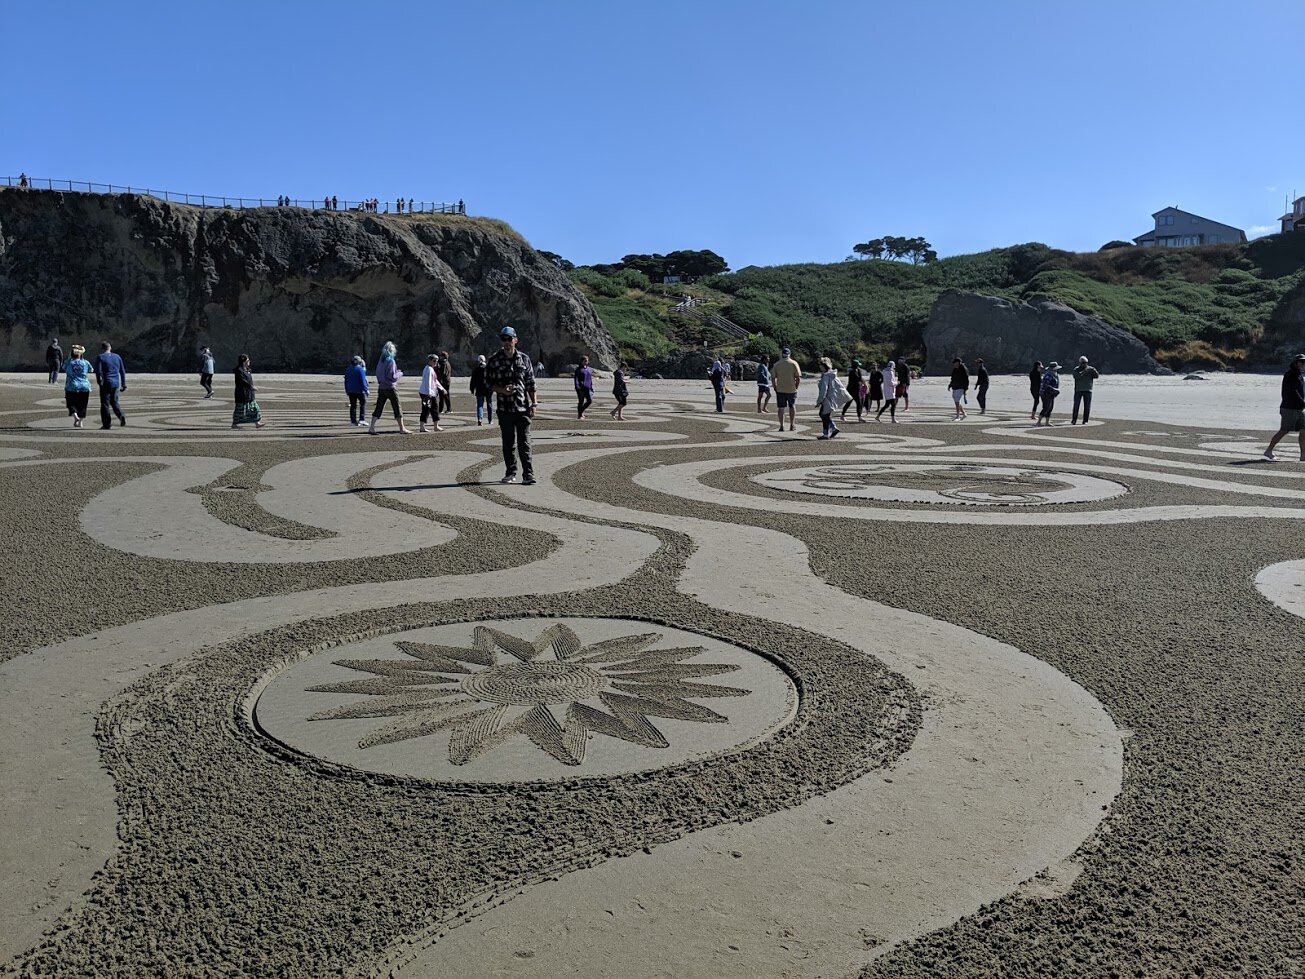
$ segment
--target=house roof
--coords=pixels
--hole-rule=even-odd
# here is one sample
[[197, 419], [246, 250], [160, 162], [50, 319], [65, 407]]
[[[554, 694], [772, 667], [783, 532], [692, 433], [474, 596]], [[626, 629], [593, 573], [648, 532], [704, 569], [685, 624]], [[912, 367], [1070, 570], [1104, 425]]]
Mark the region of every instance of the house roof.
[[1196, 218], [1210, 225], [1226, 229], [1239, 235], [1244, 235], [1244, 230], [1194, 213], [1183, 210], [1175, 206], [1170, 206], [1153, 213], [1151, 217], [1155, 218], [1165, 213], [1170, 212], [1185, 215], [1189, 217]]

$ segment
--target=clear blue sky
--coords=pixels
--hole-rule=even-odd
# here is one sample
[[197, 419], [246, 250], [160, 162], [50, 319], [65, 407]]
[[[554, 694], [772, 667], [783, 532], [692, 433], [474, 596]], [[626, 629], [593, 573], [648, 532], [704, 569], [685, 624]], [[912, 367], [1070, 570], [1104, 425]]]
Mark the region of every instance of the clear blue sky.
[[613, 261], [627, 253], [710, 247], [734, 266], [843, 259], [853, 243], [886, 234], [923, 235], [945, 256], [1030, 240], [1082, 251], [1148, 230], [1151, 212], [1171, 204], [1260, 234], [1275, 226], [1287, 192], [1305, 193], [1305, 3], [1300, 0], [1172, 0], [856, 2], [473, 2], [69, 2], [10, 4], [0, 23], [0, 171], [220, 194], [465, 199], [471, 212], [506, 218], [534, 244], [582, 263]]

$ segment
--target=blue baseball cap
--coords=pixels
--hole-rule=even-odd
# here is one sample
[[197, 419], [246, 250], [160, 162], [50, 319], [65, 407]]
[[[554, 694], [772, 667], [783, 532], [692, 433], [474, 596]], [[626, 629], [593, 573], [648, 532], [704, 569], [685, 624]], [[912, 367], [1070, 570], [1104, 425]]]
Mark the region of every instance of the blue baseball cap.
[[505, 338], [507, 337], [516, 338], [517, 335], [515, 329], [510, 326], [504, 326], [500, 331], [499, 336]]

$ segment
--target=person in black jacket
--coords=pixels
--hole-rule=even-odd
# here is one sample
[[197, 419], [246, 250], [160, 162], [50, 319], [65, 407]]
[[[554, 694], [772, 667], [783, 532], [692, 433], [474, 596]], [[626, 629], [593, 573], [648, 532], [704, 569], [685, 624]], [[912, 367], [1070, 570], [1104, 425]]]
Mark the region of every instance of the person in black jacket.
[[232, 429], [236, 428], [241, 424], [252, 422], [260, 429], [265, 424], [261, 419], [261, 410], [256, 400], [256, 388], [252, 378], [250, 357], [244, 353], [240, 353], [234, 372], [235, 390]]
[[966, 416], [964, 403], [969, 386], [969, 374], [961, 358], [955, 357], [952, 363], [952, 370], [949, 385], [954, 404], [954, 420], [963, 420]]
[[486, 422], [493, 424], [493, 392], [486, 378], [486, 359], [485, 355], [479, 355], [471, 373], [470, 380], [470, 391], [475, 396], [477, 424], [479, 426]]
[[1298, 432], [1298, 442], [1301, 454], [1301, 461], [1305, 461], [1305, 354], [1297, 354], [1283, 376], [1281, 387], [1280, 416], [1280, 428], [1272, 438], [1264, 454], [1264, 458], [1269, 461], [1275, 461], [1274, 447], [1290, 432]]
[[990, 385], [989, 375], [986, 369], [984, 359], [979, 357], [976, 361], [975, 379], [976, 399], [979, 406], [981, 415], [986, 414], [986, 402], [987, 392]]
[[858, 422], [864, 422], [863, 414], [864, 402], [861, 392], [864, 379], [861, 364], [858, 359], [854, 359], [848, 371], [847, 378], [847, 389], [853, 398], [841, 408], [840, 420], [845, 419], [849, 406], [855, 405]]
[[1035, 361], [1028, 375], [1033, 402], [1033, 406], [1030, 415], [1031, 420], [1036, 419], [1042, 398], [1042, 380], [1044, 372], [1042, 361]]

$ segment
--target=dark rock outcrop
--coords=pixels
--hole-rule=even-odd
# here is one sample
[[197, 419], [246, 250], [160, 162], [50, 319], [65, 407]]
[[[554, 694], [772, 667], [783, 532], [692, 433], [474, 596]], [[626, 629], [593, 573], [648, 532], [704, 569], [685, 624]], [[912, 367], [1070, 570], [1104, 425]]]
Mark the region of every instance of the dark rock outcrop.
[[597, 367], [615, 368], [618, 348], [576, 286], [501, 221], [450, 215], [383, 215], [271, 207], [252, 210], [206, 209], [135, 195], [101, 195], [0, 189], [0, 369], [39, 367], [50, 335], [83, 343], [93, 353], [108, 338], [135, 369], [193, 370], [199, 345], [212, 347], [221, 370], [230, 370], [239, 351], [249, 353], [257, 370], [338, 371], [359, 352], [372, 364], [385, 340], [396, 342], [404, 367], [415, 368], [429, 351], [448, 350], [463, 369], [478, 355], [498, 350], [497, 329], [514, 325], [531, 357], [549, 364], [573, 362], [586, 353]]
[[1246, 358], [1246, 366], [1253, 369], [1282, 370], [1295, 355], [1305, 351], [1305, 279], [1285, 295], [1275, 307], [1263, 334], [1253, 345]]
[[1074, 364], [1079, 356], [1087, 356], [1094, 366], [1108, 373], [1171, 373], [1150, 356], [1147, 346], [1130, 333], [1052, 300], [1042, 299], [1029, 303], [951, 290], [942, 294], [933, 305], [923, 337], [927, 355], [925, 373], [937, 375], [950, 373], [952, 357], [959, 356], [972, 365], [975, 358], [983, 357], [990, 372], [1026, 372], [1035, 360]]

